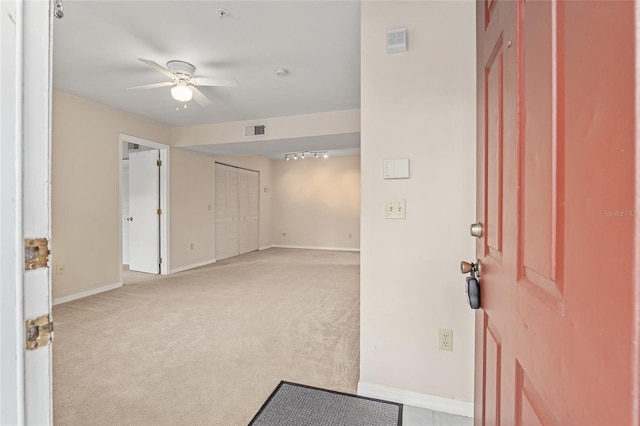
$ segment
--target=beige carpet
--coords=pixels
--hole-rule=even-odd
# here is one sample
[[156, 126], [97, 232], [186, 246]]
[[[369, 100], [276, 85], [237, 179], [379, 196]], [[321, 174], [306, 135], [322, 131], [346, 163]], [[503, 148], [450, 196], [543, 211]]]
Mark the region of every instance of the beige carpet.
[[161, 276], [158, 274], [152, 274], [134, 271], [129, 269], [128, 265], [123, 265], [123, 282], [126, 286], [126, 284], [130, 284], [157, 279]]
[[54, 421], [56, 425], [246, 425], [281, 380], [290, 381], [355, 394], [358, 379], [359, 361], [359, 254], [351, 252], [270, 249], [219, 262], [211, 266], [131, 285], [105, 293], [54, 307], [56, 333], [54, 345]]

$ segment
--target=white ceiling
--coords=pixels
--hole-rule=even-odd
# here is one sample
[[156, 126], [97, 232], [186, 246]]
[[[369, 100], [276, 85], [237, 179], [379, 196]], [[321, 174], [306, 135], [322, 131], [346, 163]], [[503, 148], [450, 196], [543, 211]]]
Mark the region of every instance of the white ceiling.
[[[53, 80], [55, 88], [171, 126], [181, 126], [258, 119], [357, 108], [360, 104], [360, 1], [169, 1], [63, 0], [65, 17], [54, 22]], [[163, 65], [174, 59], [184, 60], [196, 66], [195, 76], [232, 77], [238, 81], [239, 88], [205, 87], [200, 89], [213, 103], [203, 108], [191, 100], [187, 109], [176, 110], [176, 101], [171, 98], [169, 87], [143, 91], [126, 91], [128, 87], [167, 81], [167, 77], [142, 63], [137, 58], [149, 59]], [[284, 77], [276, 76], [275, 69], [286, 68], [290, 73]], [[225, 8], [229, 14], [221, 19], [215, 14], [218, 8]]]

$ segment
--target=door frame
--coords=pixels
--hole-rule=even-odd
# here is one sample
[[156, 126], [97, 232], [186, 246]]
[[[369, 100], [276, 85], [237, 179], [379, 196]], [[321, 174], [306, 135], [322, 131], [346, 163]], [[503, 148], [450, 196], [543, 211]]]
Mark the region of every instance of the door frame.
[[25, 270], [24, 257], [25, 239], [42, 238], [51, 241], [51, 198], [50, 194], [51, 144], [51, 79], [52, 5], [50, 1], [15, 1], [1, 3], [0, 26], [1, 59], [9, 64], [0, 71], [0, 90], [3, 94], [0, 104], [0, 122], [3, 138], [0, 150], [3, 178], [0, 187], [0, 216], [2, 220], [0, 227], [0, 276], [2, 284], [0, 288], [2, 334], [0, 338], [0, 424], [52, 424], [52, 345], [43, 345], [36, 349], [27, 351], [25, 339], [25, 319], [31, 319], [51, 313], [51, 279], [48, 265], [53, 264], [51, 256], [45, 267]]
[[[22, 209], [22, 162], [22, 120], [23, 108], [22, 99], [23, 75], [17, 59], [22, 59], [28, 52], [24, 52], [21, 34], [23, 24], [22, 5], [17, 3], [1, 2], [0, 8], [0, 58], [13, 66], [4, 68], [0, 74], [0, 91], [4, 94], [0, 99], [0, 135], [2, 139], [0, 146], [0, 167], [2, 171], [2, 184], [0, 190], [0, 279], [3, 284], [0, 287], [0, 322], [2, 326], [0, 337], [0, 404], [0, 424], [24, 424], [25, 407], [24, 376], [24, 346], [23, 327], [24, 321], [23, 302], [23, 262], [20, 254], [23, 250]], [[14, 38], [4, 36], [11, 30], [11, 24], [14, 28]]]
[[[165, 144], [122, 133], [119, 136], [119, 233], [119, 252], [120, 264], [122, 265], [123, 259], [123, 191], [124, 186], [123, 173], [123, 143], [133, 143], [147, 147], [160, 150], [160, 158], [162, 162], [160, 169], [160, 207], [162, 210], [160, 217], [160, 253], [162, 260], [160, 267], [160, 275], [168, 275], [170, 270], [170, 234], [169, 230], [170, 218], [170, 146]], [[119, 278], [120, 276], [120, 284], [123, 284], [123, 271], [120, 265]]]

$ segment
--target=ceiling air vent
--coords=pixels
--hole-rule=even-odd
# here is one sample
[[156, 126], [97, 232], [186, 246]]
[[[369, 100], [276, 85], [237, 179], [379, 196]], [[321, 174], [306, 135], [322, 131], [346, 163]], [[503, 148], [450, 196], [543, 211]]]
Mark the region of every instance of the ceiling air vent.
[[258, 125], [254, 125], [244, 126], [243, 133], [244, 137], [255, 136], [262, 136], [266, 135], [266, 126], [265, 124], [262, 124]]
[[387, 54], [395, 53], [404, 52], [407, 50], [407, 35], [406, 28], [399, 29], [391, 30], [387, 32]]

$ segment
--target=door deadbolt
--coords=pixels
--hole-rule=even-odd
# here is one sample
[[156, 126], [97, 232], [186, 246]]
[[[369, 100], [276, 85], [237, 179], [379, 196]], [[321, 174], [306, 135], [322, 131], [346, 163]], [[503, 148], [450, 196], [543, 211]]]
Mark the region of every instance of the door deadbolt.
[[478, 222], [473, 224], [470, 227], [470, 232], [471, 236], [478, 238], [481, 238], [483, 235], [483, 227], [482, 223]]

